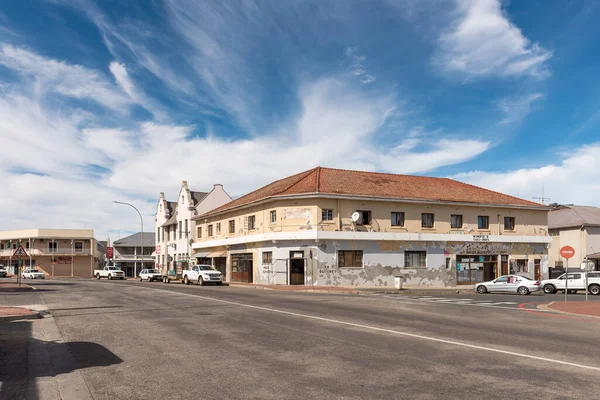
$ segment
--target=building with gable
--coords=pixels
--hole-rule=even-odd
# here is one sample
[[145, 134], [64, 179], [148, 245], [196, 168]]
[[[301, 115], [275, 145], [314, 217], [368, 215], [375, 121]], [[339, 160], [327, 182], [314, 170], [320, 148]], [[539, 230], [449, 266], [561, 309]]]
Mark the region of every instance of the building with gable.
[[173, 271], [172, 274], [180, 274], [192, 257], [192, 249], [191, 245], [195, 240], [195, 228], [193, 217], [207, 212], [212, 209], [217, 208], [231, 201], [231, 197], [226, 193], [222, 185], [216, 183], [209, 192], [199, 192], [190, 190], [187, 181], [183, 181], [178, 194], [176, 201], [168, 201], [162, 191], [157, 204], [155, 222], [156, 236], [154, 256], [156, 267], [162, 271]]
[[401, 275], [409, 285], [432, 286], [451, 286], [485, 281], [510, 273], [518, 273], [539, 280], [548, 274], [548, 251], [551, 239], [548, 233], [548, 207], [543, 205], [449, 179], [354, 171], [318, 167], [274, 182], [206, 213], [194, 216], [196, 239], [192, 246], [196, 254], [214, 261], [218, 257], [225, 263], [227, 280], [270, 284], [340, 286], [394, 286], [394, 276]]

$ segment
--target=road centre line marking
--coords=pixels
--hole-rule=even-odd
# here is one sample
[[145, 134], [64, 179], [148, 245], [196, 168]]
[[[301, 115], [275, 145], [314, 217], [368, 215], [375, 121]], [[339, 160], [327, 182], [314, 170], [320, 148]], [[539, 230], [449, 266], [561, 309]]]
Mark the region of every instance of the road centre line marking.
[[[205, 296], [178, 292], [163, 289], [142, 287], [142, 289], [155, 290], [185, 296], [192, 297], [233, 305], [275, 313], [293, 316], [341, 325], [354, 327], [372, 331], [388, 333], [396, 335], [414, 338], [472, 349], [513, 356], [519, 358], [523, 358], [546, 362], [600, 372], [600, 367], [592, 366], [525, 354], [498, 349], [438, 338], [405, 332], [368, 325], [321, 317], [305, 314], [265, 307], [241, 303], [235, 301], [223, 300]], [[501, 308], [508, 309], [503, 307], [498, 307]]]

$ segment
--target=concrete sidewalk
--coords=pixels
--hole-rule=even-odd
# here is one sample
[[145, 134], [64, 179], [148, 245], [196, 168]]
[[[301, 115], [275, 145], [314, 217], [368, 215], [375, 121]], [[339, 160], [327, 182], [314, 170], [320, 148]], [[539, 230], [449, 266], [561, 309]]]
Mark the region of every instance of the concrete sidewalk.
[[0, 282], [0, 293], [9, 292], [18, 292], [35, 290], [34, 288], [29, 285], [25, 283], [21, 283], [21, 285], [15, 282]]
[[272, 285], [251, 283], [229, 282], [225, 284], [232, 287], [239, 287], [269, 290], [273, 290], [291, 292], [308, 292], [331, 293], [354, 294], [358, 294], [359, 290], [358, 289], [342, 287], [322, 286], [298, 285]]
[[40, 318], [40, 313], [37, 311], [22, 307], [6, 307], [0, 306], [0, 322], [5, 322], [17, 320], [31, 319], [35, 319]]
[[600, 302], [565, 301], [557, 301], [549, 304], [545, 307], [551, 310], [558, 311], [562, 313], [576, 315], [593, 317], [600, 318]]
[[291, 292], [335, 293], [344, 294], [387, 294], [410, 295], [434, 295], [457, 294], [471, 294], [475, 293], [470, 286], [454, 287], [406, 287], [400, 290], [390, 287], [359, 287], [355, 288], [349, 287], [325, 286], [295, 285], [273, 285], [250, 283], [228, 282], [226, 284], [232, 287], [240, 287]]

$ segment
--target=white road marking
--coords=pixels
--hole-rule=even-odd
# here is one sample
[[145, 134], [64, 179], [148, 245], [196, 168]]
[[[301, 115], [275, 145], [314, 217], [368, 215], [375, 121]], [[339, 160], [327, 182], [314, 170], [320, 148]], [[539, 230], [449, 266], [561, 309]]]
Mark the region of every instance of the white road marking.
[[141, 289], [154, 290], [190, 297], [194, 297], [216, 302], [281, 314], [293, 316], [335, 324], [354, 327], [372, 331], [381, 332], [418, 339], [440, 343], [477, 350], [507, 355], [522, 358], [551, 363], [595, 371], [600, 371], [600, 367], [592, 366], [543, 357], [525, 354], [483, 346], [476, 345], [428, 336], [399, 331], [385, 328], [333, 319], [271, 308], [241, 303], [234, 301], [225, 300], [204, 296], [177, 292], [155, 288], [144, 288]]
[[514, 307], [507, 307], [502, 305], [514, 305], [519, 304], [514, 302], [476, 302], [478, 303], [467, 302], [468, 299], [457, 299], [425, 298], [421, 297], [415, 298], [398, 296], [383, 295], [379, 296], [404, 302], [411, 302], [414, 304], [424, 303], [469, 306], [495, 308], [506, 310], [525, 311], [545, 312], [550, 313], [557, 313], [553, 310], [535, 309], [529, 309]]

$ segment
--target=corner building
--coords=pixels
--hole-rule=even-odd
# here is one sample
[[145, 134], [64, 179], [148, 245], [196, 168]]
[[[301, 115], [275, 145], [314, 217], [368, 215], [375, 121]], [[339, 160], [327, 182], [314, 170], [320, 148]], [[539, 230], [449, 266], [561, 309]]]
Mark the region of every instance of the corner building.
[[408, 286], [451, 286], [481, 282], [512, 272], [541, 280], [548, 272], [548, 251], [551, 241], [548, 231], [548, 207], [532, 202], [449, 179], [343, 170], [318, 167], [272, 183], [204, 214], [194, 217], [196, 240], [192, 246], [196, 254], [209, 259], [202, 261], [215, 263], [214, 255], [225, 263], [228, 281], [269, 284], [362, 287], [393, 287], [395, 276], [403, 276]]

